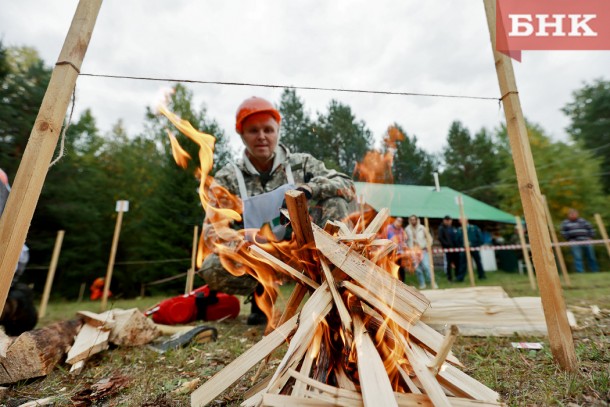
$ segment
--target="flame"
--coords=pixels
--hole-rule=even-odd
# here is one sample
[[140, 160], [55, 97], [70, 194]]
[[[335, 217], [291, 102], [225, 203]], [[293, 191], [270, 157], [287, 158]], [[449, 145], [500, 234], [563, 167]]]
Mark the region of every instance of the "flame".
[[[188, 121], [183, 120], [163, 107], [158, 109], [185, 135], [199, 146], [198, 156], [200, 165], [195, 174], [200, 181], [198, 193], [203, 207], [215, 233], [207, 242], [199, 239], [198, 265], [211, 251], [217, 253], [224, 268], [235, 276], [252, 276], [264, 287], [264, 292], [255, 294], [255, 300], [268, 319], [270, 328], [277, 324], [277, 315], [274, 305], [278, 295], [278, 287], [284, 280], [275, 270], [275, 266], [268, 260], [251, 255], [247, 247], [255, 245], [298, 270], [303, 270], [313, 279], [320, 281], [317, 258], [311, 246], [299, 246], [294, 237], [289, 241], [277, 241], [268, 225], [259, 231], [249, 230], [232, 230], [232, 222], [240, 221], [243, 208], [241, 200], [216, 183], [211, 176], [215, 140], [213, 136], [194, 129]], [[323, 383], [333, 383], [339, 374], [358, 383], [357, 354], [354, 345], [348, 346], [347, 333], [342, 330], [337, 311], [328, 314], [316, 328], [309, 354], [314, 358], [312, 376]], [[397, 391], [402, 391], [405, 385], [398, 368], [409, 371], [410, 367], [405, 357], [404, 344], [396, 337], [408, 334], [393, 321], [373, 310], [356, 296], [344, 289], [340, 296], [349, 311], [365, 315], [364, 322], [367, 331], [371, 333], [393, 387]], [[361, 179], [370, 182], [392, 182], [392, 165], [397, 141], [404, 140], [404, 135], [396, 127], [390, 127], [384, 140], [387, 146], [386, 152], [372, 151], [367, 154], [362, 162], [356, 165], [355, 172]], [[375, 256], [376, 252], [384, 249], [364, 243], [352, 243], [352, 249], [364, 254], [388, 273], [397, 276], [399, 264], [412, 271], [421, 260], [422, 254], [421, 249], [404, 249], [400, 256], [395, 250], [388, 255]], [[345, 222], [355, 226], [352, 233], [363, 231], [375, 217], [376, 213], [361, 197], [359, 210], [348, 217]], [[174, 158], [181, 167], [186, 168], [191, 157], [182, 148], [173, 134], [168, 131]], [[379, 238], [385, 238], [386, 225], [394, 220], [390, 218], [380, 229]], [[304, 250], [314, 254], [313, 260], [305, 262]], [[339, 269], [335, 279], [348, 278]], [[394, 304], [385, 304], [392, 309]]]
[[169, 130], [167, 130], [168, 137], [169, 137], [173, 155], [174, 159], [179, 166], [186, 169], [188, 165], [188, 161], [192, 159], [189, 153], [184, 150], [180, 145], [177, 140], [174, 134]]

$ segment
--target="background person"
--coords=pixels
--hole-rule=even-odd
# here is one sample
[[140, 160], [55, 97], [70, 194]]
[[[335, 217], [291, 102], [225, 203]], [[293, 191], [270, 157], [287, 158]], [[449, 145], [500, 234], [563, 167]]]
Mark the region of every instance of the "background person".
[[419, 289], [425, 289], [427, 284], [431, 284], [432, 288], [438, 288], [435, 283], [431, 283], [430, 271], [429, 254], [427, 249], [428, 243], [432, 238], [424, 226], [420, 223], [419, 218], [415, 215], [411, 215], [409, 218], [409, 223], [406, 228], [407, 240], [408, 248], [421, 250], [422, 256], [421, 260], [417, 266], [415, 272], [419, 285]]
[[[236, 131], [240, 136], [245, 148], [241, 160], [227, 165], [216, 173], [215, 180], [210, 187], [210, 202], [212, 206], [237, 209], [234, 204], [223, 198], [220, 187], [224, 188], [230, 193], [241, 198], [242, 222], [229, 225], [235, 229], [250, 229], [257, 230], [267, 223], [279, 239], [285, 238], [285, 230], [280, 221], [280, 211], [286, 190], [295, 189], [303, 191], [309, 201], [310, 211], [316, 224], [323, 226], [327, 220], [343, 218], [348, 215], [348, 204], [355, 196], [354, 182], [346, 175], [326, 168], [323, 162], [306, 153], [292, 153], [279, 142], [281, 115], [271, 103], [262, 98], [252, 97], [247, 99], [238, 107], [236, 115]], [[200, 272], [210, 289], [231, 294], [249, 295], [255, 291], [260, 296], [264, 288], [250, 275], [235, 276], [224, 269], [217, 254], [212, 253], [204, 259]], [[215, 223], [222, 222], [207, 210], [203, 228], [203, 235], [208, 248], [215, 252], [214, 243], [221, 241], [216, 232]], [[266, 324], [266, 317], [253, 300], [248, 324]]]
[[[561, 223], [561, 233], [564, 238], [570, 242], [580, 242], [590, 240], [595, 236], [595, 231], [589, 222], [579, 216], [579, 212], [574, 209], [570, 209], [567, 218]], [[588, 266], [592, 272], [598, 272], [599, 268], [592, 245], [587, 244], [583, 245], [571, 245], [570, 248], [574, 259], [574, 263], [577, 273], [584, 273], [583, 256], [583, 250], [587, 259]]]
[[[481, 231], [479, 227], [471, 224], [466, 220], [467, 237], [468, 237], [470, 248], [479, 248], [483, 243], [483, 239]], [[482, 263], [479, 250], [472, 250], [470, 254], [476, 265], [478, 277], [480, 279], [485, 279], [486, 277]], [[464, 280], [467, 269], [466, 259], [467, 259], [465, 252], [460, 252], [460, 261], [459, 274], [456, 278], [456, 281], [461, 282]], [[458, 233], [458, 243], [459, 247], [464, 247], [463, 233]]]
[[[443, 249], [453, 249], [458, 247], [458, 230], [453, 225], [451, 216], [446, 215], [438, 229], [438, 238]], [[448, 281], [453, 281], [453, 278], [459, 274], [460, 258], [460, 252], [451, 252], [449, 251], [444, 253], [445, 259], [445, 271]]]

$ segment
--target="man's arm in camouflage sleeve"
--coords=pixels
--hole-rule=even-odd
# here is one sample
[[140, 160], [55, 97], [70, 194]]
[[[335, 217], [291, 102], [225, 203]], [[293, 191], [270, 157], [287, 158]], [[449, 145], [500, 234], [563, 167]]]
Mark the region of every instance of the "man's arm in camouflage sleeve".
[[312, 172], [313, 178], [307, 184], [312, 190], [312, 197], [316, 200], [321, 200], [336, 197], [342, 197], [348, 202], [352, 201], [356, 196], [354, 182], [350, 177], [342, 173], [332, 170], [327, 169], [323, 162], [309, 155], [307, 162], [307, 172]]

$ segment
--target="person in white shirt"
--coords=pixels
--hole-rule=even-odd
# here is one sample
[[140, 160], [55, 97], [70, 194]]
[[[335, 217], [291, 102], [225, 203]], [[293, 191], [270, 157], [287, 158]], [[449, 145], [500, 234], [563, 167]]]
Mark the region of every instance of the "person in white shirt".
[[409, 218], [409, 222], [406, 228], [407, 242], [408, 247], [412, 249], [416, 249], [422, 253], [422, 258], [415, 270], [415, 272], [419, 285], [419, 289], [425, 289], [429, 283], [432, 288], [437, 288], [436, 283], [431, 283], [429, 259], [429, 254], [427, 250], [428, 242], [431, 237], [425, 227], [420, 223], [419, 218], [415, 215], [411, 215]]

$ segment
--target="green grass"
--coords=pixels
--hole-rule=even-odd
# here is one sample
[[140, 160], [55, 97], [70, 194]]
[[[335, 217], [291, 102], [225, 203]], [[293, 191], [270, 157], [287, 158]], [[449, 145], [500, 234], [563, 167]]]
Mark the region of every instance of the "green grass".
[[[502, 400], [511, 406], [534, 405], [586, 405], [607, 406], [610, 395], [610, 316], [606, 313], [597, 318], [589, 311], [589, 306], [597, 305], [603, 310], [610, 310], [610, 272], [601, 273], [571, 274], [572, 287], [563, 290], [568, 307], [575, 312], [580, 328], [573, 333], [578, 364], [577, 372], [567, 373], [558, 368], [551, 354], [548, 339], [539, 337], [485, 338], [459, 337], [453, 349], [456, 355], [464, 364], [467, 373], [500, 393]], [[106, 406], [184, 406], [190, 403], [189, 395], [172, 393], [183, 383], [199, 378], [204, 382], [261, 339], [262, 328], [251, 328], [244, 324], [250, 305], [244, 305], [238, 320], [206, 324], [216, 326], [219, 332], [218, 342], [194, 345], [160, 355], [146, 347], [128, 348], [112, 348], [91, 358], [79, 377], [69, 376], [67, 365], [60, 364], [48, 377], [20, 382], [9, 386], [5, 405], [56, 395], [56, 406], [71, 406], [70, 397], [101, 379], [117, 375], [127, 376], [130, 380], [125, 388], [94, 404]], [[495, 272], [487, 274], [488, 279], [475, 282], [479, 285], [501, 285], [512, 296], [538, 296], [538, 292], [531, 289], [527, 276], [514, 273]], [[77, 310], [99, 311], [99, 303], [50, 302], [46, 318], [40, 321], [39, 327], [58, 320], [73, 318]], [[239, 405], [244, 393], [250, 386], [251, 371], [216, 400], [218, 405]], [[134, 300], [119, 300], [109, 303], [109, 307], [126, 309], [136, 307], [143, 310], [157, 303], [162, 298], [148, 297]], [[543, 351], [526, 351], [513, 349], [510, 343], [516, 341], [543, 342]], [[470, 283], [448, 283], [440, 274], [437, 278], [440, 288], [469, 287]], [[292, 285], [284, 285], [277, 304], [282, 307], [292, 291]], [[272, 363], [263, 375], [270, 374], [276, 365]]]

